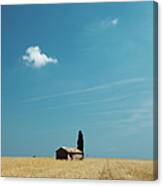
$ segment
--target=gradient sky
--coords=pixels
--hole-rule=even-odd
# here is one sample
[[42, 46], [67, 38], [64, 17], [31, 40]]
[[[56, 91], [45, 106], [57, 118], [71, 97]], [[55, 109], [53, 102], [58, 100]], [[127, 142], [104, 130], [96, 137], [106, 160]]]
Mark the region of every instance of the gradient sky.
[[104, 157], [118, 157], [152, 159], [153, 155], [153, 37], [153, 2], [138, 2], [136, 3], [109, 3], [87, 4], [30, 5], [2, 6], [2, 155], [15, 156], [53, 156], [56, 148], [60, 146], [76, 146], [77, 134], [80, 129], [83, 131], [85, 140], [85, 152], [86, 156]]

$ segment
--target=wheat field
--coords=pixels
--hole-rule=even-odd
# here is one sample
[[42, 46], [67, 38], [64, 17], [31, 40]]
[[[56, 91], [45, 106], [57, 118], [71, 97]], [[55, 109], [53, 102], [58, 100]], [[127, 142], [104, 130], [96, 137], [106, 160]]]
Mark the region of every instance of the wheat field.
[[154, 161], [150, 160], [131, 160], [125, 159], [103, 158], [86, 158], [83, 160], [70, 161], [62, 160], [56, 160], [51, 157], [41, 158], [13, 157], [1, 157], [1, 173], [3, 177], [38, 177], [51, 178], [84, 179], [100, 179], [105, 180], [109, 179], [110, 180], [114, 179], [115, 180], [119, 179], [132, 180], [153, 180], [157, 179], [157, 175], [155, 172], [155, 165]]

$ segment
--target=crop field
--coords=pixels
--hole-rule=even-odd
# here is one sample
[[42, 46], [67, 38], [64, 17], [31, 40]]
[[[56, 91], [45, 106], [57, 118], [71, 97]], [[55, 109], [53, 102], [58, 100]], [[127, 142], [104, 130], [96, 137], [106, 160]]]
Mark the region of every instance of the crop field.
[[155, 171], [154, 161], [150, 160], [137, 160], [106, 158], [86, 158], [83, 160], [57, 160], [51, 157], [41, 158], [13, 157], [1, 157], [1, 173], [3, 177], [36, 177], [53, 178], [86, 179], [100, 179], [105, 180], [109, 179], [110, 180], [116, 179], [137, 180], [153, 180], [157, 178]]

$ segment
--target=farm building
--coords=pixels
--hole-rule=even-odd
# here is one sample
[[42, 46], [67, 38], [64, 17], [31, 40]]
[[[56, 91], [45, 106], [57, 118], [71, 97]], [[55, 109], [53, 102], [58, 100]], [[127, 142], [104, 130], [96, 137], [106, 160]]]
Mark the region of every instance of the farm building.
[[56, 152], [56, 159], [60, 159], [73, 160], [79, 160], [83, 159], [83, 155], [82, 151], [74, 147], [61, 147], [57, 149]]

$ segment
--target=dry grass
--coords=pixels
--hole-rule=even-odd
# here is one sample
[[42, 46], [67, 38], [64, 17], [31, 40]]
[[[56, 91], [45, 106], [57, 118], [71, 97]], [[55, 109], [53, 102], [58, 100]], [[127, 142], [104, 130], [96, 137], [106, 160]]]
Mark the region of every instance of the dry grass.
[[151, 160], [135, 160], [121, 159], [99, 158], [87, 158], [83, 160], [73, 161], [60, 160], [56, 160], [53, 158], [27, 158], [17, 157], [19, 158], [11, 157], [2, 157], [1, 161], [2, 163], [2, 176], [7, 177], [35, 177], [58, 178], [73, 178], [80, 179], [78, 178], [93, 179], [118, 179], [141, 180], [153, 180], [157, 178], [154, 174], [154, 162]]

